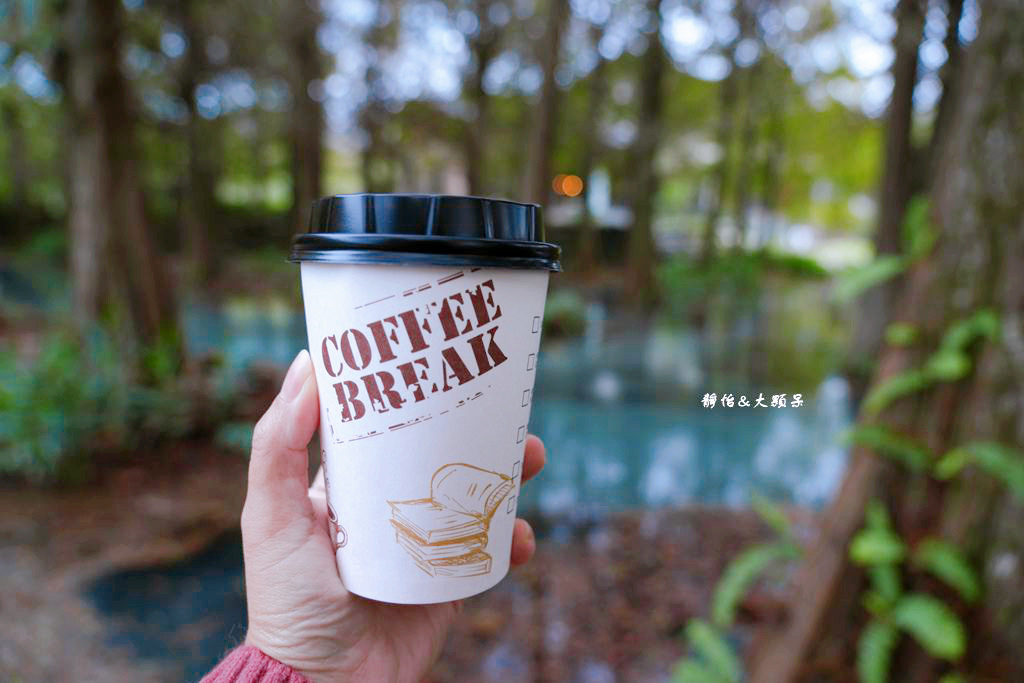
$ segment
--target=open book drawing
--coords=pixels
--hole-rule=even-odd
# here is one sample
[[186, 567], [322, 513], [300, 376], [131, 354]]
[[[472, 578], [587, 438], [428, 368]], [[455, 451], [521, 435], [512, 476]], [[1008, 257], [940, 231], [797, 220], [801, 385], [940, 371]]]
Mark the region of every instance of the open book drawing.
[[392, 511], [391, 525], [396, 529], [396, 539], [418, 566], [431, 576], [465, 577], [486, 574], [491, 570], [491, 556], [485, 552], [490, 521], [499, 505], [513, 489], [514, 483], [511, 477], [463, 463], [452, 463], [440, 467], [431, 478], [429, 498], [400, 501], [388, 501]]

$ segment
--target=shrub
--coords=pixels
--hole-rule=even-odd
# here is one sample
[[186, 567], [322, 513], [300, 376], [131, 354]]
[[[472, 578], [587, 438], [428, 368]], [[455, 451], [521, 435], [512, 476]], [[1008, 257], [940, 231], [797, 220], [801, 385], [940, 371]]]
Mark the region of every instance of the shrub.
[[545, 305], [544, 326], [544, 338], [567, 337], [579, 336], [584, 332], [586, 325], [586, 304], [581, 296], [574, 291], [562, 289], [552, 292]]
[[[132, 369], [126, 363], [109, 336], [97, 331], [82, 339], [67, 333], [57, 333], [46, 342], [30, 366], [11, 353], [0, 354], [0, 474], [13, 474], [37, 483], [81, 480], [89, 474], [95, 457], [101, 453], [122, 452], [148, 445], [160, 439], [183, 436], [194, 429], [200, 419], [211, 420], [209, 406], [196, 399], [185, 378], [164, 375], [158, 384], [146, 386], [136, 381]], [[160, 364], [156, 357], [161, 351], [152, 350], [145, 353], [147, 364]]]

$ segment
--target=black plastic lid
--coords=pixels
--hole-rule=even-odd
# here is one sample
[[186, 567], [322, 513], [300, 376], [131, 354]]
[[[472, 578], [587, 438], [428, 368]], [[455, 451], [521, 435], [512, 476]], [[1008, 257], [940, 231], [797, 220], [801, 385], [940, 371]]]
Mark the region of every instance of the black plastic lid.
[[560, 270], [560, 248], [545, 241], [539, 205], [476, 197], [414, 194], [352, 194], [326, 197], [313, 203], [308, 232], [294, 237], [290, 260], [338, 263], [381, 264], [449, 265]]

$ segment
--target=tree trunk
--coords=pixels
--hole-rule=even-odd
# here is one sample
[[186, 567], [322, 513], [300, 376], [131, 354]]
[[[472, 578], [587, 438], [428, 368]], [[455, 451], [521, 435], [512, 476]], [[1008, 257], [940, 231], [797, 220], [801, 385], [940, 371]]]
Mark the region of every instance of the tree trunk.
[[16, 132], [20, 130], [19, 122], [20, 118], [16, 103], [10, 99], [4, 98], [0, 103], [0, 118], [5, 129], [11, 133], [8, 137], [8, 158], [11, 183], [11, 194], [12, 204], [19, 213], [23, 214], [27, 207], [28, 189], [30, 178], [24, 141], [22, 136]]
[[391, 44], [393, 31], [389, 30], [389, 25], [383, 22], [383, 11], [378, 3], [375, 20], [366, 37], [366, 42], [371, 51], [371, 57], [366, 69], [365, 77], [367, 96], [358, 116], [360, 126], [366, 136], [360, 159], [360, 170], [365, 192], [392, 192], [395, 188], [395, 176], [393, 165], [389, 159], [383, 135], [383, 129], [387, 114], [381, 98], [383, 76], [380, 69], [384, 54]]
[[74, 0], [68, 3], [62, 23], [64, 48], [69, 56], [66, 62], [64, 87], [68, 112], [69, 192], [68, 221], [69, 225], [70, 267], [73, 317], [78, 328], [83, 332], [96, 323], [100, 313], [104, 281], [107, 271], [106, 251], [111, 212], [110, 183], [106, 136], [102, 112], [93, 104], [103, 76], [98, 57], [101, 38], [101, 27], [93, 11], [91, 0]]
[[[719, 92], [719, 124], [716, 133], [716, 140], [721, 151], [721, 157], [717, 163], [713, 173], [714, 190], [705, 225], [699, 257], [700, 263], [706, 265], [713, 259], [717, 246], [717, 236], [718, 224], [726, 204], [732, 168], [732, 152], [736, 114], [742, 75], [748, 73], [747, 102], [748, 109], [753, 101], [752, 96], [755, 75], [751, 67], [741, 68], [735, 60], [735, 48], [742, 40], [753, 37], [756, 32], [756, 17], [753, 6], [741, 0], [734, 4], [733, 15], [739, 27], [739, 33], [726, 48], [730, 61], [730, 71], [721, 84]], [[753, 151], [741, 145], [740, 168], [749, 176], [749, 160], [745, 157]], [[754, 135], [754, 122], [748, 111], [744, 124], [744, 134]], [[746, 188], [740, 191], [738, 178], [736, 204], [746, 201]], [[737, 226], [741, 223], [745, 232], [745, 218], [736, 214]]]
[[478, 0], [473, 4], [479, 24], [477, 32], [469, 41], [472, 62], [464, 85], [464, 89], [469, 111], [468, 121], [463, 137], [464, 157], [468, 194], [478, 196], [485, 194], [484, 168], [489, 102], [489, 98], [484, 88], [484, 74], [499, 50], [498, 33], [490, 22], [489, 13], [492, 3], [487, 0]]
[[648, 0], [647, 7], [655, 22], [655, 28], [647, 37], [648, 43], [641, 60], [640, 105], [636, 137], [630, 167], [634, 173], [632, 189], [633, 225], [628, 236], [626, 286], [627, 297], [643, 310], [649, 310], [658, 299], [657, 284], [654, 276], [655, 260], [655, 246], [653, 232], [654, 201], [658, 191], [660, 180], [655, 164], [656, 151], [662, 137], [664, 90], [664, 75], [667, 58], [660, 39], [662, 23], [659, 0]]
[[880, 211], [874, 241], [876, 254], [895, 254], [901, 251], [902, 224], [910, 189], [912, 155], [911, 127], [913, 111], [913, 93], [917, 80], [919, 47], [923, 36], [924, 10], [921, 0], [900, 0], [896, 10], [897, 32], [894, 40], [895, 58], [892, 72], [893, 88], [886, 121], [884, 165], [879, 200]]
[[549, 195], [549, 186], [552, 176], [551, 163], [560, 97], [560, 92], [555, 76], [561, 53], [561, 46], [569, 15], [569, 0], [550, 0], [550, 14], [543, 42], [542, 64], [543, 82], [531, 139], [529, 159], [524, 179], [522, 201], [545, 203]]
[[180, 345], [173, 295], [156, 254], [145, 214], [143, 192], [136, 163], [135, 116], [129, 86], [120, 69], [120, 48], [123, 30], [122, 6], [119, 0], [72, 0], [68, 5], [65, 25], [68, 60], [70, 139], [73, 166], [70, 209], [72, 278], [75, 317], [83, 327], [95, 322], [101, 306], [105, 277], [109, 277], [109, 291], [124, 303], [137, 345]]
[[[607, 62], [599, 53], [596, 64], [589, 77], [588, 107], [581, 128], [581, 135], [583, 142], [583, 152], [579, 172], [584, 182], [582, 199], [584, 204], [579, 230], [577, 267], [587, 278], [592, 275], [597, 264], [598, 241], [599, 237], [590, 208], [590, 182], [597, 158], [601, 151], [600, 128], [601, 116], [608, 89]], [[590, 32], [593, 45], [596, 49], [604, 33], [605, 26], [592, 26]]]
[[[917, 79], [919, 46], [923, 36], [924, 18], [923, 0], [901, 0], [896, 10], [897, 32], [894, 39], [895, 59], [892, 70], [893, 89], [886, 119], [884, 162], [879, 198], [879, 213], [874, 238], [875, 255], [899, 254], [902, 250], [902, 227], [906, 206], [910, 198], [914, 174], [913, 161], [916, 155], [911, 138], [913, 107], [913, 93]], [[852, 347], [856, 356], [852, 367], [855, 394], [860, 394], [869, 371], [866, 366], [877, 354], [881, 345], [886, 323], [891, 314], [890, 306], [900, 287], [898, 280], [890, 280], [867, 291], [862, 298]]]
[[716, 139], [721, 155], [712, 173], [713, 195], [706, 220], [699, 258], [701, 263], [708, 264], [715, 256], [717, 227], [727, 194], [731, 164], [731, 153], [738, 86], [738, 70], [734, 62], [730, 71], [721, 83], [719, 91], [719, 119], [716, 134]]
[[[785, 145], [785, 96], [781, 88], [773, 92], [770, 88], [764, 95], [766, 112], [767, 128], [764, 143], [765, 147], [760, 168], [761, 186], [762, 222], [759, 226], [760, 244], [770, 246], [775, 236], [779, 219], [777, 215], [779, 204], [781, 185], [780, 179]], [[768, 63], [767, 69], [778, 68]]]
[[928, 189], [935, 182], [934, 173], [939, 164], [945, 142], [952, 136], [949, 127], [953, 112], [959, 93], [964, 49], [959, 40], [959, 24], [962, 18], [964, 7], [964, 0], [948, 0], [947, 15], [947, 33], [944, 40], [944, 44], [947, 54], [947, 60], [940, 70], [942, 93], [939, 103], [926, 156], [927, 182]]
[[111, 241], [112, 271], [118, 276], [120, 292], [127, 302], [138, 340], [145, 344], [155, 344], [177, 336], [174, 299], [166, 280], [162, 263], [157, 256], [151, 230], [145, 214], [144, 196], [137, 164], [138, 155], [135, 139], [135, 104], [130, 95], [130, 85], [121, 71], [120, 50], [123, 32], [123, 10], [119, 0], [93, 0], [94, 10], [100, 21], [103, 40], [100, 45], [101, 67], [105, 72], [95, 102], [101, 110], [106, 130], [107, 151], [110, 167], [111, 222], [114, 228]]
[[[974, 372], [955, 382], [945, 382], [898, 400], [878, 421], [925, 444], [938, 456], [970, 441], [995, 441], [1021, 451], [1024, 439], [1019, 417], [1024, 411], [1024, 268], [1024, 177], [1019, 168], [1024, 149], [1024, 3], [986, 4], [978, 36], [966, 59], [963, 86], [950, 128], [951, 134], [936, 173], [931, 215], [941, 235], [934, 251], [911, 270], [901, 300], [899, 320], [918, 326], [926, 342], [916, 347], [895, 347], [884, 350], [876, 383], [903, 369], [921, 367], [953, 322], [984, 309], [992, 309], [1000, 319], [1000, 340], [976, 343], [968, 348]], [[886, 501], [903, 538], [912, 545], [924, 536], [937, 535], [961, 546], [981, 575], [986, 589], [980, 604], [972, 607], [943, 594], [971, 626], [964, 663], [970, 680], [1024, 680], [1024, 668], [1017, 649], [1024, 638], [1024, 590], [1019, 567], [1024, 559], [1024, 531], [1019, 523], [1022, 504], [987, 474], [971, 469], [946, 484], [908, 472], [859, 447], [838, 496], [826, 512], [819, 538], [807, 553], [795, 577], [788, 622], [763, 634], [752, 656], [752, 680], [775, 683], [822, 675], [812, 664], [828, 652], [840, 653], [843, 665], [849, 668], [864, 611], [852, 589], [862, 583], [862, 573], [847, 562], [847, 545], [861, 523], [865, 501], [876, 496]], [[947, 669], [915, 646], [900, 648], [890, 681], [934, 681]], [[904, 577], [909, 590], [934, 592], [934, 585], [913, 571]]]
[[212, 167], [208, 145], [211, 141], [202, 135], [202, 121], [197, 109], [196, 91], [206, 67], [203, 38], [197, 13], [198, 8], [195, 0], [183, 0], [177, 4], [178, 19], [187, 44], [178, 83], [179, 95], [187, 105], [188, 117], [185, 127], [185, 139], [188, 159], [181, 204], [181, 220], [185, 246], [186, 276], [190, 284], [198, 290], [206, 283], [212, 269], [209, 233], [215, 223], [213, 215], [216, 174]]
[[[11, 187], [11, 203], [15, 211], [15, 220], [20, 223], [27, 212], [28, 191], [30, 176], [24, 138], [19, 132], [21, 117], [18, 108], [16, 89], [7, 88], [9, 92], [0, 97], [0, 121], [7, 132], [7, 156]], [[4, 39], [8, 44], [7, 53], [0, 67], [9, 71], [22, 50], [21, 43], [23, 38], [21, 28], [20, 3], [10, 3], [6, 8]], [[12, 226], [18, 233], [23, 225]]]
[[310, 206], [322, 195], [323, 137], [325, 128], [323, 107], [312, 88], [325, 77], [325, 63], [317, 41], [317, 30], [323, 19], [314, 0], [297, 0], [290, 5], [293, 9], [290, 46], [291, 62], [291, 88], [293, 103], [290, 131], [292, 154], [292, 204], [289, 228], [291, 233], [303, 232], [309, 219]]
[[745, 104], [741, 126], [738, 165], [736, 180], [734, 209], [736, 218], [737, 247], [744, 248], [748, 224], [749, 203], [754, 165], [756, 160], [756, 141], [757, 125], [760, 118], [760, 113], [757, 88], [762, 79], [763, 58], [755, 64], [746, 68], [744, 82]]

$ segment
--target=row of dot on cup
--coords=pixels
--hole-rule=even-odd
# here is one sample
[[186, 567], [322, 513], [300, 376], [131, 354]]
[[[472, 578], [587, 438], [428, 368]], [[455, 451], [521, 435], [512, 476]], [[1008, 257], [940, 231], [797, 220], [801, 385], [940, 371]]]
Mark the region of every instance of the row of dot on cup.
[[[516, 444], [521, 445], [525, 442], [527, 431], [527, 424], [521, 424], [516, 431]], [[526, 368], [527, 372], [533, 372], [536, 367], [537, 353], [529, 353], [526, 360]], [[521, 407], [529, 409], [532, 396], [532, 389], [528, 388], [522, 392], [522, 398]], [[539, 334], [541, 330], [541, 316], [534, 316], [532, 319], [532, 334]], [[516, 496], [509, 496], [507, 503], [506, 513], [510, 514], [514, 512], [516, 505]], [[517, 460], [513, 465], [512, 472], [512, 477], [514, 481], [520, 474], [520, 465], [521, 461]]]

